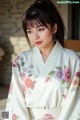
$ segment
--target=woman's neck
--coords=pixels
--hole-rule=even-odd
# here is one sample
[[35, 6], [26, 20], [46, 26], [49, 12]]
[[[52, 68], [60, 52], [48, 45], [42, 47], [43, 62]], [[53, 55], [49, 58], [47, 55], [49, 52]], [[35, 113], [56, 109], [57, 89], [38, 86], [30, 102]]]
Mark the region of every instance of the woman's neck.
[[45, 63], [50, 54], [54, 46], [54, 44], [51, 44], [51, 45], [47, 47], [47, 46], [43, 48], [40, 49], [41, 54], [44, 61]]

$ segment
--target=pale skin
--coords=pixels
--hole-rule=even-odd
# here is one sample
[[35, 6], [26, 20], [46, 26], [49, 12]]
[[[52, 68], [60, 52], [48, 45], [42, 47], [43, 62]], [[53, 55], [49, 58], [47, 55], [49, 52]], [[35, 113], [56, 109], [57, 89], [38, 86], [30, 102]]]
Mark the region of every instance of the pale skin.
[[[46, 27], [43, 25], [36, 25], [34, 21], [34, 26], [32, 27], [27, 28], [27, 34], [29, 39], [31, 43], [32, 44], [39, 48], [41, 52], [43, 60], [44, 60], [45, 63], [50, 53], [54, 46], [53, 33], [54, 35], [57, 31], [57, 24], [56, 24], [51, 28], [49, 24], [45, 24], [48, 26]], [[37, 43], [38, 41], [38, 45]]]

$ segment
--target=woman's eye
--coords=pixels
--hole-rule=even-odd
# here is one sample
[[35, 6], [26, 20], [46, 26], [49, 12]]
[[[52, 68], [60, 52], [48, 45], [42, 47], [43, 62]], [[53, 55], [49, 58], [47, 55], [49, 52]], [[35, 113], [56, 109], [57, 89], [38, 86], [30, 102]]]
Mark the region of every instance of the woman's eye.
[[46, 29], [44, 28], [39, 28], [38, 31], [44, 31]]
[[30, 34], [32, 32], [29, 30], [27, 30], [27, 34]]

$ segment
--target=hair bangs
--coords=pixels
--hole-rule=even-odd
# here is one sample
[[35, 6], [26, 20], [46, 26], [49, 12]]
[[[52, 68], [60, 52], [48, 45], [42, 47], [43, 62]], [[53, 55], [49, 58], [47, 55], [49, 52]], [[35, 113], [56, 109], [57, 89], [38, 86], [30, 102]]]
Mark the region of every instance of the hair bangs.
[[46, 26], [46, 23], [48, 23], [47, 18], [48, 17], [45, 13], [40, 10], [36, 9], [32, 10], [34, 11], [30, 10], [32, 11], [28, 11], [27, 15], [26, 13], [25, 24], [27, 28], [32, 27], [34, 27], [34, 25], [38, 26], [42, 25]]
[[28, 28], [32, 27], [33, 28], [35, 26], [39, 26], [43, 25], [43, 22], [38, 19], [34, 19], [32, 20], [26, 20], [26, 28]]

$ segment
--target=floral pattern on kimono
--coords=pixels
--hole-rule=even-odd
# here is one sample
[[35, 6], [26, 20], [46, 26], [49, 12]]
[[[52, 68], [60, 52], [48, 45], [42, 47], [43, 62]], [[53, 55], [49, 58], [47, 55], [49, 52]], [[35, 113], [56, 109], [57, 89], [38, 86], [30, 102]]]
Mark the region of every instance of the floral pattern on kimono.
[[[45, 64], [43, 60], [39, 49], [35, 47], [31, 50], [20, 53], [15, 59], [12, 65], [12, 77], [9, 91], [7, 104], [6, 107], [6, 111], [9, 111], [9, 119], [4, 119], [7, 120], [32, 120], [30, 119], [39, 120], [76, 120], [80, 118], [79, 114], [80, 114], [78, 106], [80, 105], [80, 60], [79, 58], [74, 51], [63, 48], [59, 42], [57, 41], [46, 62]], [[32, 118], [30, 111], [30, 109], [33, 109], [42, 110], [40, 114], [38, 112], [34, 113], [35, 118]], [[56, 109], [60, 108], [60, 110], [54, 114], [55, 113], [50, 112], [52, 110], [58, 110]], [[49, 112], [44, 112], [42, 112], [46, 110]]]

